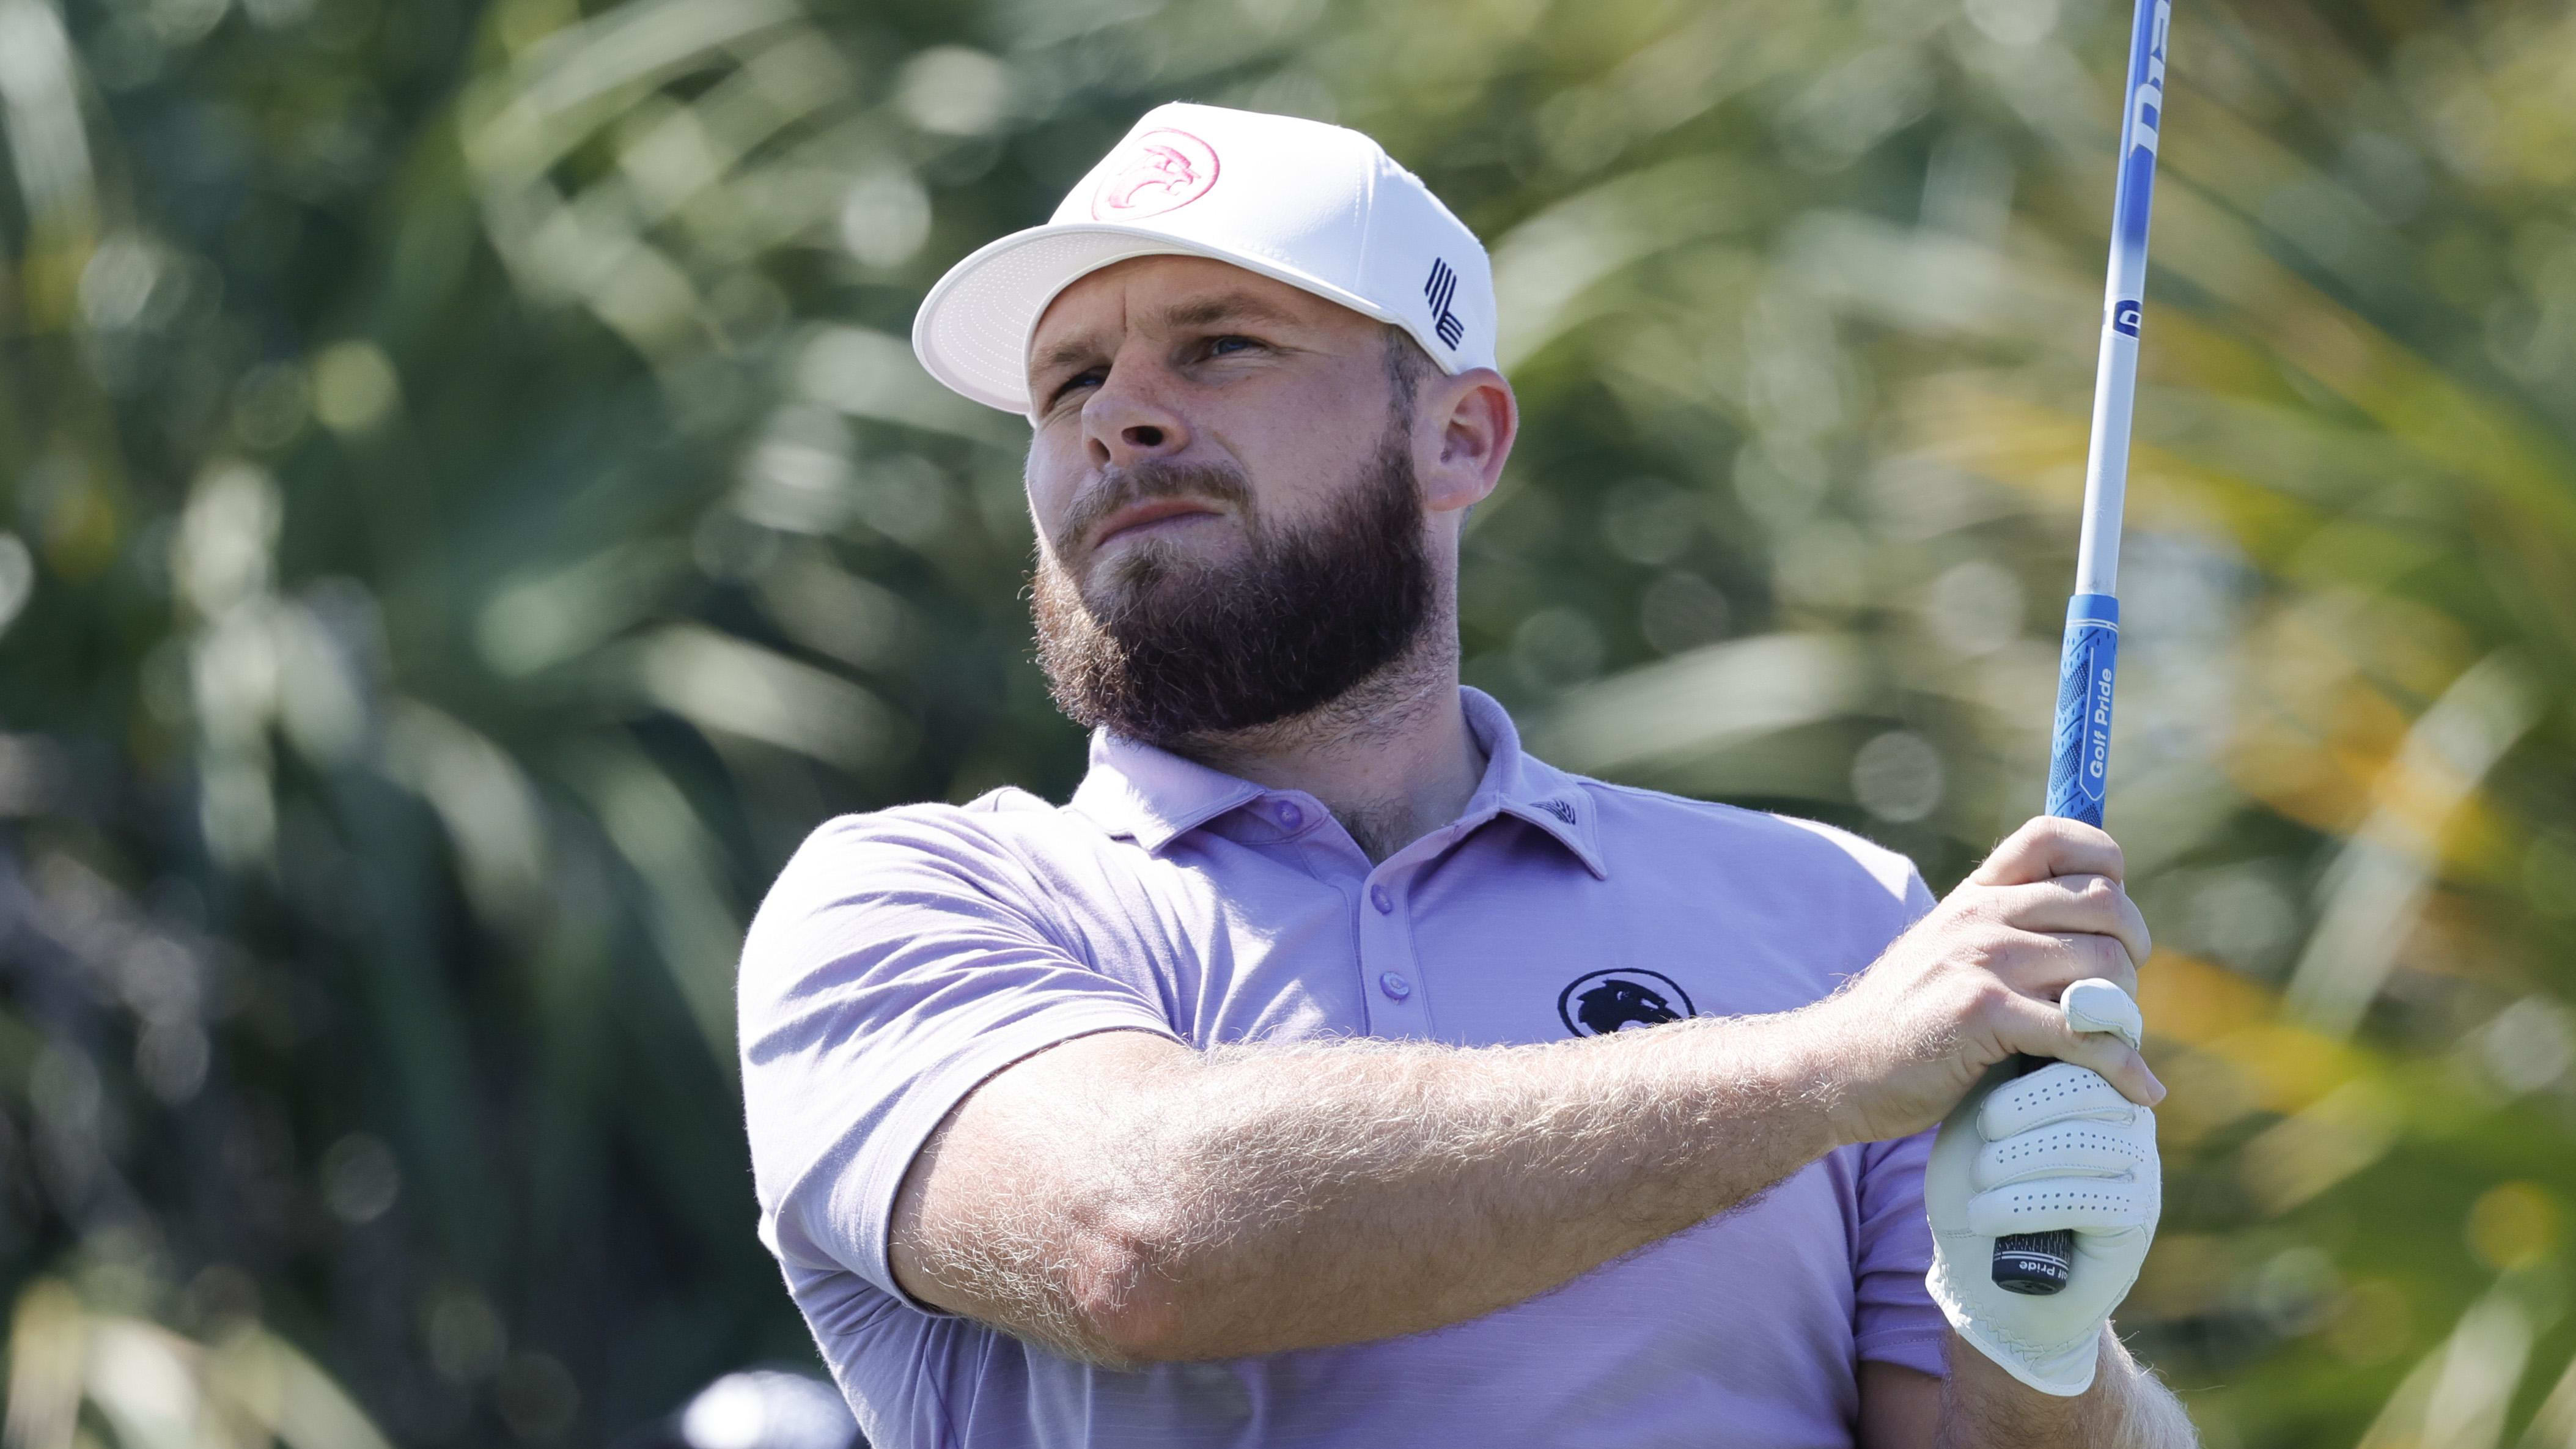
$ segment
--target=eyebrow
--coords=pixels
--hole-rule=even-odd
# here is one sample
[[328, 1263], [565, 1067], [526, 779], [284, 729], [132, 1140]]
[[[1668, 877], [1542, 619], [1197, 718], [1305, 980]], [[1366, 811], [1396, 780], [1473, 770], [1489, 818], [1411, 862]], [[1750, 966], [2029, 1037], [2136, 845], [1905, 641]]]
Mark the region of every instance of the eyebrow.
[[[1233, 291], [1179, 303], [1163, 311], [1159, 321], [1169, 330], [1190, 330], [1228, 322], [1249, 321], [1291, 326], [1296, 318], [1249, 291]], [[1038, 355], [1032, 372], [1041, 375], [1095, 359], [1101, 350], [1097, 338], [1085, 333], [1052, 344]]]
[[1181, 329], [1206, 326], [1221, 322], [1243, 320], [1288, 324], [1295, 320], [1286, 311], [1267, 302], [1251, 292], [1235, 291], [1182, 303], [1166, 310], [1162, 320], [1168, 328]]
[[1031, 370], [1033, 376], [1041, 376], [1085, 362], [1096, 356], [1099, 350], [1096, 340], [1087, 333], [1057, 342], [1040, 352]]

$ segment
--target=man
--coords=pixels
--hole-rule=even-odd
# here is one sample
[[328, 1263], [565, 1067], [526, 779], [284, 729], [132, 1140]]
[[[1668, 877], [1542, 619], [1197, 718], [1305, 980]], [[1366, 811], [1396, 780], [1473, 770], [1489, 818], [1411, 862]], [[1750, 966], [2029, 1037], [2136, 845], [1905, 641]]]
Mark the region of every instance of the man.
[[[2187, 1445], [2188, 1421], [2107, 1327], [2154, 1225], [2153, 1079], [2132, 1045], [2056, 1003], [2079, 980], [2123, 1009], [2148, 943], [2108, 837], [2067, 821], [2033, 821], [1937, 907], [1906, 861], [1832, 829], [1584, 780], [1526, 756], [1501, 708], [1459, 684], [1454, 592], [1461, 522], [1498, 481], [1518, 418], [1492, 357], [1495, 306], [1482, 247], [1418, 182], [1358, 133], [1302, 121], [1177, 104], [1150, 112], [1045, 225], [963, 261], [924, 302], [914, 341], [927, 368], [968, 397], [1027, 414], [1040, 652], [1061, 706], [1094, 729], [1090, 774], [1064, 809], [1016, 792], [829, 822], [788, 865], [749, 934], [741, 977], [742, 1056], [763, 1235], [871, 1440], [882, 1445]], [[1999, 1293], [1987, 1277], [1994, 1232], [2077, 1228], [2074, 1279], [2054, 1298]], [[1927, 1130], [1965, 1101], [1934, 1164], [1936, 1235], [1926, 1227]], [[2016, 1052], [2069, 1061], [1972, 1099]]]

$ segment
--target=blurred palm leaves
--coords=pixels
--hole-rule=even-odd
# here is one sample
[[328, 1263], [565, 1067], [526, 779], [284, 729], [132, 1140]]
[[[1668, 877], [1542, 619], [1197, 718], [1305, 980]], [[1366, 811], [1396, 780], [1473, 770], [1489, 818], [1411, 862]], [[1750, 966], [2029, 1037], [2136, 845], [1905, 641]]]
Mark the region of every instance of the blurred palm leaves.
[[81, 1423], [85, 1408], [121, 1444], [144, 1446], [285, 1446], [289, 1449], [389, 1449], [387, 1442], [337, 1385], [294, 1348], [253, 1325], [234, 1323], [216, 1344], [200, 1345], [147, 1321], [87, 1312], [69, 1289], [40, 1279], [20, 1297], [12, 1323], [6, 1437], [14, 1449], [61, 1449], [96, 1440]]
[[[2177, 17], [2176, 89], [2159, 210], [2129, 569], [2130, 641], [2112, 815], [2168, 952], [2150, 971], [2150, 1012], [2175, 1071], [2176, 1209], [2129, 1323], [2195, 1401], [2214, 1438], [2309, 1443], [2362, 1428], [2388, 1362], [2426, 1354], [2369, 1430], [2369, 1443], [2492, 1445], [2534, 1411], [2568, 1354], [2561, 1309], [2569, 1090], [2564, 858], [2576, 526], [2563, 403], [2519, 343], [2554, 304], [2468, 259], [2558, 245], [2526, 218], [2564, 210], [2564, 181], [2516, 146], [2547, 143], [2478, 57], [2563, 32], [2554, 16], [2337, 16], [2276, 8]], [[1884, 73], [1917, 77], [1919, 203], [1855, 164], [1774, 171], [1802, 191], [1760, 267], [1688, 225], [1592, 246], [1641, 258], [1590, 288], [1586, 324], [1525, 352], [1578, 351], [1626, 407], [1615, 419], [1718, 441], [1691, 469], [1701, 492], [1771, 531], [1770, 573], [1725, 590], [1777, 629], [1592, 682], [1550, 681], [1518, 632], [1497, 680], [1556, 685], [1559, 751], [1603, 767], [1798, 802], [1842, 798], [1919, 856], [1959, 861], [2035, 802], [2049, 689], [2046, 603], [2063, 591], [2080, 470], [2113, 92], [2059, 47], [2121, 17], [2038, 4], [1874, 9]], [[1740, 720], [1786, 696], [1807, 707], [1787, 737], [1742, 741]], [[1733, 284], [1719, 311], [1671, 307], [1692, 248], [1699, 277]], [[1875, 644], [1869, 685], [1824, 662]], [[2372, 1050], [2338, 1045], [2368, 1019]], [[2532, 1432], [2563, 1436], [2564, 1403]]]
[[[1017, 426], [930, 385], [901, 340], [913, 302], [947, 259], [1033, 219], [1145, 105], [1174, 95], [1337, 117], [1373, 129], [1491, 241], [1528, 432], [1505, 492], [1477, 515], [1462, 583], [1469, 666], [1565, 764], [1839, 819], [1912, 852], [1943, 882], [2035, 803], [2084, 443], [2123, 16], [2104, 0], [1869, 0], [1851, 6], [1058, 0], [1045, 4], [156, 0], [72, 9], [0, 0], [6, 361], [0, 364], [6, 807], [5, 1230], [22, 1295], [11, 1372], [51, 1375], [9, 1432], [47, 1444], [84, 1399], [117, 1442], [194, 1441], [109, 1407], [121, 1362], [194, 1404], [242, 1403], [299, 1342], [401, 1441], [596, 1439], [745, 1360], [809, 1353], [750, 1229], [731, 1080], [728, 969], [745, 910], [799, 835], [829, 811], [1016, 781], [1062, 794], [1081, 759], [1025, 661]], [[2165, 951], [2148, 974], [2175, 1172], [2168, 1227], [2127, 1319], [2218, 1443], [2557, 1444], [2576, 1422], [2564, 1291], [2576, 878], [2570, 759], [2576, 242], [2564, 90], [2576, 29], [2550, 6], [2388, 4], [2360, 12], [2271, 4], [2179, 13], [2126, 571], [2130, 631], [2112, 814]]]

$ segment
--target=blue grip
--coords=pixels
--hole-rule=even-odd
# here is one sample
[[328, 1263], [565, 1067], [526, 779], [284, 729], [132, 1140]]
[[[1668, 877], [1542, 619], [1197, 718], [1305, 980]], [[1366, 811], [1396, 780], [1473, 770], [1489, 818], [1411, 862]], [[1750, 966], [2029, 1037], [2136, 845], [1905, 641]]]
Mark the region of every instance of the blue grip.
[[2061, 676], [2047, 798], [2047, 813], [2099, 826], [2103, 822], [2118, 637], [2119, 606], [2115, 596], [2080, 593], [2069, 600], [2061, 664]]

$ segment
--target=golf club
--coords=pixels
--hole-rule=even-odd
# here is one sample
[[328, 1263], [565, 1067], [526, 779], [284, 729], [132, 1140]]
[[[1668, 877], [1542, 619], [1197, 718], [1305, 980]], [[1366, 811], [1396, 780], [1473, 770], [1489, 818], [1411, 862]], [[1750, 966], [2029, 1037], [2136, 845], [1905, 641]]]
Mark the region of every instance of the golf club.
[[[2170, 0], [2138, 0], [2134, 21], [2107, 280], [2075, 588], [2067, 612], [2045, 812], [2099, 826], [2103, 819], [2119, 625], [2116, 577], [2130, 443], [2149, 226], [2166, 68]], [[1995, 1244], [1992, 1273], [1998, 1286], [2040, 1296], [2060, 1291], [2072, 1273], [2073, 1233], [2060, 1231], [2002, 1236]]]

